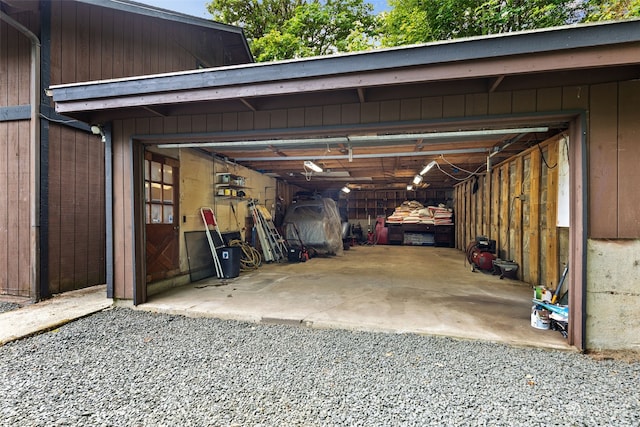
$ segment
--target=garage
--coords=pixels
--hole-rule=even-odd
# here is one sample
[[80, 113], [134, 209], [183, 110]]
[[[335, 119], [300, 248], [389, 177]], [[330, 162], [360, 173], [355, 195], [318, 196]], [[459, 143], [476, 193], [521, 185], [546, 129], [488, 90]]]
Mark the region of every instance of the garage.
[[[113, 161], [106, 164], [112, 217], [107, 220], [108, 285], [111, 296], [145, 304], [156, 283], [184, 284], [190, 282], [185, 233], [203, 231], [199, 208], [211, 205], [221, 231], [240, 231], [244, 240], [251, 225], [247, 199], [256, 199], [271, 212], [276, 223], [301, 191], [333, 199], [346, 213], [352, 230], [359, 225], [368, 243], [337, 257], [317, 258], [303, 264], [273, 264], [251, 276], [258, 283], [278, 268], [311, 270], [316, 277], [331, 273], [332, 264], [349, 260], [343, 275], [356, 284], [362, 275], [349, 276], [349, 266], [365, 263], [357, 257], [369, 250], [386, 251], [371, 258], [398, 256], [409, 263], [388, 266], [389, 281], [437, 253], [442, 260], [455, 253], [446, 269], [472, 283], [489, 281], [507, 292], [499, 277], [471, 271], [464, 266], [466, 248], [479, 235], [495, 241], [497, 257], [518, 264], [515, 280], [530, 293], [530, 287], [543, 285], [555, 290], [565, 265], [572, 265], [567, 281], [569, 317], [567, 344], [583, 350], [586, 346], [587, 212], [592, 213], [592, 228], [608, 221], [606, 215], [587, 209], [587, 140], [622, 134], [633, 127], [633, 99], [638, 94], [636, 22], [584, 26], [470, 39], [331, 57], [225, 67], [136, 78], [55, 86], [50, 89], [58, 112], [93, 124], [103, 136]], [[452, 212], [452, 221], [432, 228], [388, 223], [398, 208], [410, 201]], [[460, 295], [458, 301], [464, 314], [501, 297], [489, 293], [468, 306]], [[147, 261], [152, 240], [156, 256], [153, 266]], [[168, 250], [160, 249], [166, 235], [174, 239]], [[407, 279], [418, 284], [429, 274], [417, 274]], [[149, 194], [162, 188], [154, 207], [154, 196], [144, 197], [147, 187]], [[235, 180], [238, 188], [222, 187], [225, 179]], [[530, 329], [528, 311], [518, 320]], [[154, 224], [165, 230], [150, 230]]]

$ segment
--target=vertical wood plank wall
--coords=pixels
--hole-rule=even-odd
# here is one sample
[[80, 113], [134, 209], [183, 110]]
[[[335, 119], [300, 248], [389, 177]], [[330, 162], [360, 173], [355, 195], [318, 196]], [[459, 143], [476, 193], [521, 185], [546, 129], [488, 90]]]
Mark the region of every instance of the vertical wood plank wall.
[[[196, 69], [198, 60], [193, 52], [201, 51], [202, 36], [197, 28], [191, 28], [185, 24], [164, 21], [103, 8], [94, 7], [88, 4], [72, 2], [54, 2], [52, 6], [52, 45], [51, 84], [59, 84], [188, 70]], [[221, 39], [213, 39], [207, 49], [217, 54], [219, 63], [214, 65], [222, 65], [221, 53], [223, 49]]]
[[[0, 121], [0, 295], [5, 294], [28, 297], [31, 292], [31, 269], [35, 260], [31, 260], [30, 194], [32, 190], [30, 183], [30, 176], [32, 172], [30, 165], [30, 140], [31, 136], [30, 121], [26, 120]], [[30, 102], [30, 56], [31, 46], [29, 40], [15, 29], [0, 20], [0, 107], [13, 106], [28, 106]], [[12, 17], [29, 28], [37, 28], [37, 23], [30, 13], [21, 13]]]
[[57, 125], [50, 125], [49, 187], [49, 285], [51, 293], [57, 293], [92, 285], [104, 283], [105, 265], [104, 162], [104, 146], [100, 139], [88, 134]]
[[[198, 41], [198, 34], [182, 24], [161, 25], [159, 21], [74, 2], [53, 2], [52, 7], [52, 21], [51, 84], [56, 84], [185, 70], [196, 68], [196, 60], [192, 54]], [[99, 137], [51, 123], [50, 127], [49, 166], [49, 287], [52, 294], [102, 283], [105, 279], [104, 146]], [[123, 156], [114, 160], [119, 170], [113, 170], [116, 177], [128, 167]], [[28, 43], [20, 46], [28, 63], [19, 66], [28, 70], [29, 47]], [[114, 208], [124, 210], [129, 206], [116, 204]], [[212, 45], [211, 50], [221, 50], [221, 46]], [[128, 250], [128, 247], [119, 247], [115, 252]], [[119, 278], [124, 277], [124, 271], [118, 270]], [[29, 292], [27, 283], [23, 292]], [[122, 242], [126, 246], [131, 239]], [[20, 281], [12, 280], [15, 285]]]
[[[633, 218], [627, 218], [622, 212], [636, 209], [619, 193], [617, 152], [619, 128], [622, 124], [632, 130], [629, 119], [617, 124], [618, 109], [622, 108], [630, 113], [635, 110], [629, 101], [618, 104], [618, 82], [591, 86], [564, 87], [496, 93], [481, 96], [427, 97], [399, 102], [373, 102], [328, 106], [252, 112], [199, 115], [180, 118], [181, 122], [206, 124], [206, 131], [230, 131], [244, 129], [266, 129], [299, 126], [371, 123], [388, 120], [390, 116], [400, 120], [419, 119], [437, 119], [445, 117], [462, 117], [473, 114], [501, 114], [590, 109], [589, 124], [589, 157], [600, 159], [590, 164], [589, 182], [589, 234], [604, 238], [619, 238], [618, 222], [633, 225]], [[529, 192], [540, 194], [540, 204], [522, 206], [522, 216], [529, 215], [529, 224], [520, 219], [521, 231], [528, 235], [528, 251], [526, 237], [522, 244], [522, 257], [527, 266], [522, 268], [523, 279], [553, 285], [559, 276], [553, 273], [553, 269], [559, 270], [561, 260], [548, 266], [541, 253], [547, 248], [548, 235], [536, 231], [541, 227], [547, 227], [547, 203], [548, 171], [538, 155], [532, 151], [523, 160], [522, 171], [528, 170], [530, 175], [540, 176], [539, 181], [522, 178]], [[484, 206], [480, 207], [483, 218], [481, 231], [497, 240], [500, 247], [509, 251], [505, 256], [513, 257], [514, 245], [509, 245], [507, 227], [498, 220], [509, 216], [510, 206], [502, 204], [490, 194], [505, 194], [505, 198], [509, 197], [510, 170], [503, 165], [482, 181]], [[456, 229], [457, 247], [462, 248], [475, 234], [459, 215], [470, 215], [472, 201], [459, 197], [460, 203], [456, 208]], [[176, 131], [178, 118], [155, 118], [154, 129], [163, 129], [167, 133]], [[129, 277], [129, 272], [116, 289], [118, 297], [125, 297]], [[625, 87], [632, 99], [637, 93], [640, 82], [626, 82]], [[115, 231], [119, 234], [116, 239], [131, 238], [119, 227], [131, 219], [122, 217]], [[125, 136], [114, 142], [114, 150], [124, 150]], [[627, 231], [629, 237], [640, 237], [640, 225]], [[603, 199], [613, 210], [599, 208]], [[188, 125], [180, 128], [181, 133], [189, 130]], [[411, 105], [415, 108], [400, 108], [404, 105]], [[639, 172], [626, 170], [633, 175]], [[121, 275], [125, 272], [118, 267]]]
[[[440, 119], [446, 116], [463, 117], [468, 114], [519, 113], [587, 109], [591, 108], [589, 148], [597, 153], [607, 153], [606, 166], [592, 165], [607, 176], [589, 174], [590, 198], [590, 233], [598, 229], [599, 237], [618, 238], [617, 227], [611, 229], [611, 210], [593, 209], [593, 192], [606, 195], [611, 204], [622, 209], [632, 208], [618, 194], [617, 181], [608, 179], [618, 169], [615, 150], [611, 151], [611, 145], [617, 146], [617, 125], [614, 119], [618, 111], [617, 98], [618, 83], [591, 86], [567, 87], [497, 93], [482, 96], [453, 97], [443, 96], [404, 100], [400, 102], [373, 102], [335, 105], [318, 108], [313, 107], [239, 113], [224, 113], [181, 117], [180, 132], [187, 132], [191, 128], [197, 131], [224, 131], [285, 128], [289, 126], [338, 125], [380, 122], [392, 118], [401, 120], [418, 119]], [[496, 167], [490, 177], [483, 177], [479, 182], [483, 203], [459, 196], [455, 209], [457, 247], [462, 248], [481, 231], [497, 241], [505, 257], [513, 258], [517, 252], [525, 264], [520, 273], [525, 281], [544, 283], [551, 286], [557, 282], [557, 273], [563, 260], [548, 265], [542, 253], [547, 249], [547, 234], [537, 230], [547, 228], [547, 200], [548, 172], [539, 154], [532, 150], [522, 159], [520, 169], [522, 186], [531, 194], [539, 194], [539, 203], [518, 207], [518, 217], [522, 213], [523, 218], [518, 220], [521, 229], [517, 239], [520, 249], [509, 243], [508, 228], [500, 219], [510, 216], [510, 205], [500, 203], [501, 199], [491, 196], [499, 194], [504, 201], [510, 197], [511, 173], [508, 163]], [[178, 118], [150, 118], [154, 129], [167, 133], [178, 131]], [[121, 134], [118, 141], [114, 141], [114, 150], [123, 150], [126, 136]], [[624, 83], [632, 93], [637, 93], [640, 82]], [[115, 228], [119, 239], [131, 238], [123, 233], [123, 229]], [[471, 230], [465, 217], [481, 225]], [[125, 296], [125, 286], [121, 283], [118, 297]], [[630, 231], [640, 238], [640, 226]], [[617, 224], [620, 211], [615, 211], [613, 223]], [[593, 108], [603, 113], [594, 118]], [[457, 191], [468, 190], [465, 183]], [[131, 219], [121, 217], [119, 221], [125, 223]], [[473, 208], [477, 215], [470, 215]], [[402, 108], [403, 104], [414, 108]], [[514, 206], [521, 201], [515, 199]], [[608, 113], [610, 107], [615, 113]]]
[[[542, 284], [554, 288], [557, 283], [560, 265], [566, 262], [567, 253], [560, 254], [561, 243], [558, 238], [556, 225], [557, 207], [557, 168], [547, 168], [546, 165], [553, 166], [557, 164], [557, 152], [563, 136], [557, 136], [537, 147], [533, 147], [494, 167], [490, 173], [478, 177], [480, 184], [477, 192], [473, 192], [474, 178], [455, 186], [455, 199], [457, 247], [463, 249], [478, 236], [483, 235], [496, 241], [498, 257], [516, 261], [519, 265], [518, 278], [526, 282], [536, 285]], [[547, 186], [541, 187], [541, 179]], [[491, 182], [491, 186], [484, 185], [485, 182]], [[539, 265], [541, 260], [544, 264], [542, 269]], [[477, 206], [468, 210], [467, 206]], [[487, 224], [479, 228], [477, 224]]]

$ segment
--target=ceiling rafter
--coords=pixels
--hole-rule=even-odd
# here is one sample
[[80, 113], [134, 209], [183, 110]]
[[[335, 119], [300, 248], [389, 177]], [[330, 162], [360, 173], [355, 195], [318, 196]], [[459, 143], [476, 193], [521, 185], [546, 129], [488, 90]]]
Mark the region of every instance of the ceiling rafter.
[[238, 99], [241, 103], [247, 107], [252, 111], [255, 112], [257, 111], [256, 107], [252, 104], [245, 98], [238, 98]]
[[496, 78], [492, 79], [491, 83], [490, 81], [489, 93], [491, 93], [495, 92], [500, 84], [501, 84], [505, 77], [506, 76], [502, 75]]

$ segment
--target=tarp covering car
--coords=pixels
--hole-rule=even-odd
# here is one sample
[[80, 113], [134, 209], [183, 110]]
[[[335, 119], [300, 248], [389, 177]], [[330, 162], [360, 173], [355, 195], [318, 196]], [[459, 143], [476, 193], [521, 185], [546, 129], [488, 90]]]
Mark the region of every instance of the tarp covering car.
[[299, 200], [295, 202], [287, 209], [283, 223], [284, 236], [290, 246], [299, 248], [303, 245], [317, 254], [334, 255], [343, 255], [342, 225], [339, 212], [335, 200], [328, 198], [316, 198], [308, 200]]

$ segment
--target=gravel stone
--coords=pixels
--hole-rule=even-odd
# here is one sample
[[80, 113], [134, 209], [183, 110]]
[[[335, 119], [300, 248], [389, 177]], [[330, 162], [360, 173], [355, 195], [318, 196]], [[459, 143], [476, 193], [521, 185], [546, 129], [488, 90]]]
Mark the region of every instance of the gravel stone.
[[16, 303], [3, 301], [0, 301], [0, 313], [8, 312], [17, 309], [21, 307], [21, 305]]
[[267, 325], [151, 313], [115, 307], [65, 325], [58, 329], [0, 347], [0, 426], [332, 426], [422, 426], [433, 425], [530, 426], [619, 426], [640, 425], [640, 364], [611, 360], [596, 360], [580, 354], [429, 336], [312, 329], [283, 325]]

